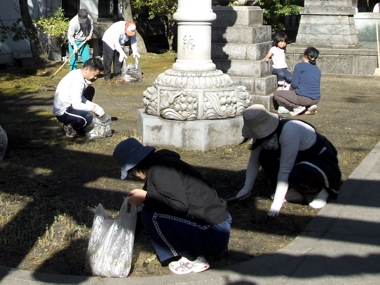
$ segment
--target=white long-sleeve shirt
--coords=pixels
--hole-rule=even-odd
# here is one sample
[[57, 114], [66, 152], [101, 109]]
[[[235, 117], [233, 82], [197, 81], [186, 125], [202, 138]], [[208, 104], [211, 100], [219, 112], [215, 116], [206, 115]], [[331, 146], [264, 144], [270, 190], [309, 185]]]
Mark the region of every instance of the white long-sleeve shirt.
[[[277, 179], [276, 192], [273, 204], [277, 203], [282, 205], [289, 186], [288, 181], [289, 175], [294, 166], [298, 152], [308, 149], [316, 143], [316, 131], [309, 125], [297, 120], [291, 120], [285, 124], [278, 140], [278, 144], [281, 145], [281, 153], [279, 171]], [[252, 189], [253, 186], [260, 168], [259, 159], [260, 152], [263, 150], [263, 146], [259, 145], [256, 149], [252, 150], [250, 156], [247, 166], [245, 184], [243, 189]], [[280, 146], [277, 145], [275, 149], [276, 149]]]
[[82, 73], [82, 69], [78, 69], [69, 72], [59, 83], [56, 89], [54, 99], [54, 103], [53, 112], [55, 116], [59, 116], [63, 115], [66, 110], [71, 106], [77, 110], [92, 111], [94, 104], [86, 99], [82, 95], [84, 91], [89, 85], [86, 83]]
[[87, 37], [88, 36], [92, 37], [93, 31], [93, 18], [88, 14], [86, 22], [84, 24], [80, 24], [78, 20], [78, 15], [74, 16], [70, 21], [67, 35], [69, 43], [73, 46], [75, 46], [75, 41], [80, 41], [80, 42], [84, 41]]
[[114, 23], [104, 32], [102, 39], [103, 43], [104, 42], [112, 49], [117, 51], [121, 54], [125, 54], [122, 47], [130, 38], [131, 40], [131, 46], [133, 53], [137, 52], [137, 44], [136, 33], [133, 37], [129, 37], [125, 32], [125, 26], [127, 22], [125, 21], [119, 21]]

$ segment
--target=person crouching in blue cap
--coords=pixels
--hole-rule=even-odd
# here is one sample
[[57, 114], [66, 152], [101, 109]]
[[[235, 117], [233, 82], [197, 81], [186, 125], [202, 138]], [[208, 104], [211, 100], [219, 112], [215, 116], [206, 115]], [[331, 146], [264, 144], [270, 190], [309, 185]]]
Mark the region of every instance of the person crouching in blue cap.
[[117, 145], [112, 155], [121, 167], [121, 179], [132, 178], [138, 178], [145, 181], [143, 189], [134, 189], [129, 192], [129, 203], [133, 205], [144, 204], [141, 214], [142, 222], [152, 242], [159, 260], [163, 266], [168, 264], [171, 271], [177, 274], [206, 271], [210, 266], [204, 255], [217, 255], [227, 249], [230, 235], [232, 218], [228, 212], [226, 202], [220, 198], [215, 190], [195, 168], [181, 160], [178, 153], [165, 149], [155, 151], [154, 147], [143, 145], [134, 138], [128, 138]]

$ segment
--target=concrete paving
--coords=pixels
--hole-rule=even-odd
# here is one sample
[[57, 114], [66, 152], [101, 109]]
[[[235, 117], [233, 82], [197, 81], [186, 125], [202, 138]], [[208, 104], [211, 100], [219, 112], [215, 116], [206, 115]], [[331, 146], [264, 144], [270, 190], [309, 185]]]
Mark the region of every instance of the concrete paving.
[[327, 204], [308, 225], [302, 234], [285, 247], [272, 254], [259, 257], [246, 262], [237, 264], [221, 269], [210, 270], [202, 273], [195, 274], [137, 278], [108, 278], [43, 274], [9, 268], [0, 266], [0, 285], [72, 284], [86, 284], [90, 285], [107, 284], [117, 285], [122, 284], [136, 285], [145, 284], [195, 284], [256, 285], [283, 284], [292, 285], [301, 284], [305, 285], [312, 284], [359, 284], [363, 285], [378, 284], [380, 279], [380, 141], [355, 170], [342, 186], [338, 199], [333, 203]]

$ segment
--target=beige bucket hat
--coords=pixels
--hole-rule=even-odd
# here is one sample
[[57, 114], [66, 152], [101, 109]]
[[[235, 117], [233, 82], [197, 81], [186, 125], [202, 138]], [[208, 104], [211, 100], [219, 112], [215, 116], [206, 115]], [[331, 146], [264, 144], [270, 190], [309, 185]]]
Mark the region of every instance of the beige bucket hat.
[[275, 131], [279, 123], [279, 119], [278, 115], [267, 111], [263, 105], [259, 104], [254, 104], [246, 109], [243, 114], [244, 124], [242, 130], [242, 136], [245, 138], [260, 139], [264, 138], [268, 136]]

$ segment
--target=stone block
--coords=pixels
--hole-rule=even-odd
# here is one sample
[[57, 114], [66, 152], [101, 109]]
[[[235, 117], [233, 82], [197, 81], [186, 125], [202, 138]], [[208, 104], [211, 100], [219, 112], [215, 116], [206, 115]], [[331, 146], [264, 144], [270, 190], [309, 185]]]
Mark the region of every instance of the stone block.
[[318, 7], [320, 6], [324, 7], [329, 6], [348, 7], [352, 7], [352, 0], [319, 0], [321, 1], [313, 0], [304, 0], [304, 7]]
[[254, 104], [260, 104], [264, 105], [264, 107], [268, 110], [270, 110], [272, 102], [272, 97], [271, 95], [265, 96], [252, 95], [251, 98], [251, 105]]
[[268, 76], [259, 78], [255, 78], [255, 92], [253, 92], [257, 95], [263, 95], [267, 96], [269, 94], [273, 93], [277, 88], [277, 76], [275, 75], [270, 75]]
[[[319, 50], [320, 54], [317, 60], [317, 65], [321, 70], [322, 74], [345, 74], [349, 75], [372, 76], [377, 64], [377, 54], [376, 50], [367, 49], [359, 47], [357, 48], [348, 48], [346, 47], [342, 48], [330, 46], [331, 47], [313, 45]], [[307, 47], [307, 45], [301, 45], [297, 43], [295, 44], [291, 44], [287, 46], [287, 61], [290, 70], [294, 70], [294, 65], [301, 61], [301, 57], [304, 51]]]
[[212, 59], [226, 59], [249, 60], [262, 60], [271, 47], [271, 41], [266, 43], [256, 44], [244, 44], [232, 43], [220, 44], [214, 43], [211, 48], [211, 55]]
[[263, 11], [260, 7], [254, 6], [249, 6], [251, 7], [245, 6], [213, 6], [213, 11], [217, 17], [215, 21], [213, 22], [213, 26], [219, 26], [223, 27], [230, 26], [253, 26], [262, 25], [263, 21]]
[[228, 145], [237, 145], [242, 141], [241, 131], [243, 124], [242, 116], [228, 119], [210, 120], [182, 121], [167, 120], [159, 117], [146, 114], [143, 109], [138, 109], [138, 134], [142, 139], [143, 144], [148, 145], [166, 147], [174, 147], [189, 150], [205, 151]]
[[245, 76], [262, 77], [271, 74], [270, 66], [267, 62], [263, 61], [258, 61], [236, 60], [227, 60], [213, 59], [214, 64], [215, 64], [217, 69], [221, 70], [231, 76]]
[[319, 7], [305, 7], [300, 9], [300, 11], [301, 15], [305, 14], [318, 15], [327, 15], [325, 14], [332, 15], [347, 15], [345, 16], [353, 15], [357, 12], [354, 8], [350, 7], [329, 6], [321, 6]]
[[251, 77], [247, 77], [231, 76], [232, 82], [233, 80], [234, 85], [239, 86], [243, 86], [247, 88], [247, 90], [250, 94], [253, 93], [254, 93], [255, 87], [255, 78]]
[[245, 26], [221, 27], [220, 26], [212, 27], [212, 36], [211, 41], [214, 43], [258, 43], [271, 41], [271, 27], [266, 25], [261, 26], [257, 26], [253, 27]]

